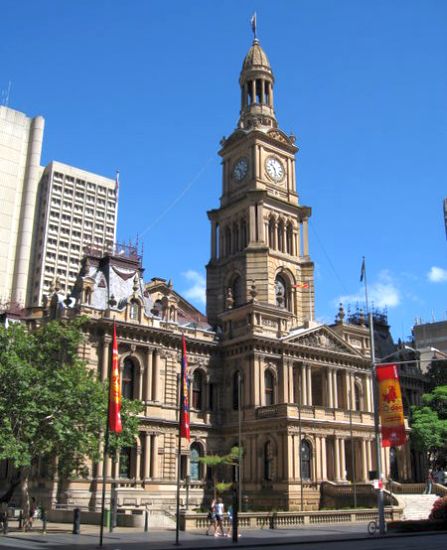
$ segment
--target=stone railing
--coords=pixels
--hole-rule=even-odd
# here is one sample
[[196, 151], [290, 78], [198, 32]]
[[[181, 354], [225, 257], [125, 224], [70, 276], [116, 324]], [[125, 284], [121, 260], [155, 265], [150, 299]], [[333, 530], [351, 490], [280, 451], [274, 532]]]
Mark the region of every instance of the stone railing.
[[[394, 481], [392, 481], [386, 484], [388, 490], [393, 493], [398, 494], [423, 494], [425, 489], [426, 485], [425, 483], [401, 483]], [[438, 483], [433, 483], [432, 489], [432, 493], [442, 497], [447, 495], [447, 487]]]
[[302, 420], [311, 419], [322, 419], [348, 422], [352, 419], [353, 424], [364, 424], [373, 425], [374, 421], [373, 413], [362, 411], [348, 411], [341, 409], [336, 409], [320, 406], [316, 406], [302, 405], [299, 413], [297, 404], [283, 403], [270, 405], [256, 408], [256, 418], [284, 417], [296, 419], [300, 416]]
[[[367, 522], [377, 518], [377, 509], [357, 509], [355, 510], [329, 510], [294, 512], [245, 512], [238, 515], [240, 529], [284, 528], [297, 527], [305, 525], [334, 524], [360, 522]], [[180, 529], [188, 531], [206, 531], [210, 524], [209, 520], [206, 513], [182, 513], [180, 520]], [[402, 508], [385, 507], [385, 520], [392, 520], [400, 519], [402, 515]], [[223, 522], [228, 526], [228, 519]]]

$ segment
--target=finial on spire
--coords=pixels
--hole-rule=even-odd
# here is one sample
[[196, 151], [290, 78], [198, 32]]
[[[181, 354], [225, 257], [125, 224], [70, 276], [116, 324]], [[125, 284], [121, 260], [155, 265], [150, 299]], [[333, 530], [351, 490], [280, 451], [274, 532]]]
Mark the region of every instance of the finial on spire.
[[257, 21], [256, 12], [254, 12], [252, 16], [250, 21], [253, 34], [254, 40], [257, 40]]

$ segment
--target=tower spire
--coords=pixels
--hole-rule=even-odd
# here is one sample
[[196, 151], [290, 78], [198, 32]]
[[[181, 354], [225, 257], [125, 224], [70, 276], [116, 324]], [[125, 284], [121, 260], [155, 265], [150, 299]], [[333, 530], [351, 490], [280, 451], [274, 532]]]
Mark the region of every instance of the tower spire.
[[268, 58], [261, 46], [256, 34], [256, 13], [251, 17], [251, 22], [254, 39], [252, 45], [244, 59], [239, 81], [241, 89], [241, 107], [238, 127], [244, 129], [258, 128], [261, 127], [268, 129], [277, 127], [277, 122], [275, 117], [273, 101], [273, 90], [274, 78]]

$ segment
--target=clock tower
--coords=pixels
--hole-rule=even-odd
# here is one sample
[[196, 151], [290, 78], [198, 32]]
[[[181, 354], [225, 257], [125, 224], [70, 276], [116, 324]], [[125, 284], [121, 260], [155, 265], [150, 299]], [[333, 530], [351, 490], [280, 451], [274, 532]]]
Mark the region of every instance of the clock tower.
[[275, 79], [267, 57], [256, 37], [244, 60], [239, 80], [241, 95], [240, 115], [237, 127], [229, 137], [222, 139], [219, 153], [222, 158], [222, 192], [219, 208], [208, 212], [211, 223], [211, 258], [207, 266], [207, 313], [209, 322], [224, 329], [233, 323], [242, 326], [244, 318], [251, 325], [251, 317], [259, 308], [282, 335], [294, 327], [301, 326], [314, 318], [314, 270], [308, 247], [308, 221], [312, 209], [300, 204], [296, 185], [295, 166], [295, 155], [298, 150], [294, 136], [288, 135], [278, 127], [275, 113], [273, 92]]

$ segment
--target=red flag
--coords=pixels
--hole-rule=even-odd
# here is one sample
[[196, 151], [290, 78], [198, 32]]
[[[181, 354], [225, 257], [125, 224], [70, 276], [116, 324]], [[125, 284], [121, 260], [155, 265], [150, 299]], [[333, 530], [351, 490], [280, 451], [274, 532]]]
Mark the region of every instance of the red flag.
[[382, 447], [392, 447], [402, 445], [406, 443], [406, 437], [404, 421], [403, 406], [402, 398], [397, 367], [395, 364], [384, 364], [376, 366], [376, 375], [379, 388], [379, 410], [381, 422], [382, 442]]
[[112, 356], [112, 368], [109, 393], [109, 431], [118, 433], [122, 432], [122, 427], [120, 411], [121, 409], [121, 385], [118, 361], [118, 347], [116, 333], [116, 326], [114, 322], [113, 329]]
[[309, 284], [305, 282], [301, 283], [298, 283], [294, 285], [292, 285], [294, 289], [295, 288], [309, 288]]
[[189, 442], [190, 438], [190, 427], [189, 404], [188, 394], [187, 373], [187, 363], [186, 340], [184, 335], [182, 335], [182, 347], [181, 370], [180, 414], [180, 437], [185, 437]]

